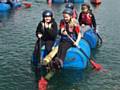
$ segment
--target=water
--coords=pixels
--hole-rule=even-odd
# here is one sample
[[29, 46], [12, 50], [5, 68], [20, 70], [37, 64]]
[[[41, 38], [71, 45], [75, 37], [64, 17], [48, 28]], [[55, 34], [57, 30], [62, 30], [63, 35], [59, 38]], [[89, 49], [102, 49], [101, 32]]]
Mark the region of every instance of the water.
[[[34, 71], [32, 70], [31, 63], [30, 63], [33, 50], [36, 39], [35, 34], [36, 28], [38, 23], [42, 18], [41, 19], [41, 14], [43, 10], [48, 8], [49, 7], [46, 3], [45, 1], [35, 0], [37, 1], [33, 1], [32, 0], [33, 4], [32, 8], [26, 9], [22, 8], [21, 10], [11, 11], [10, 15], [2, 16], [0, 13], [0, 20], [2, 20], [2, 22], [0, 25], [0, 90], [37, 90], [37, 86], [36, 77]], [[94, 8], [91, 4], [94, 13], [96, 17], [99, 31], [103, 39], [103, 43], [102, 47], [96, 50], [96, 54], [94, 56], [97, 62], [103, 65], [104, 69], [108, 70], [106, 71], [95, 72], [95, 71], [90, 69], [90, 67], [86, 69], [83, 73], [77, 70], [76, 71], [70, 70], [66, 71], [62, 71], [60, 74], [58, 73], [49, 81], [48, 90], [120, 90], [120, 69], [119, 71], [120, 65], [120, 58], [119, 56], [120, 52], [119, 47], [120, 49], [120, 32], [119, 28], [120, 28], [119, 20], [120, 16], [119, 17], [120, 11], [119, 9], [120, 1], [118, 0], [116, 2], [113, 0], [102, 0], [102, 4], [97, 8]], [[58, 23], [62, 17], [61, 13], [64, 7], [64, 3], [63, 5], [54, 5], [49, 9], [53, 9], [55, 14], [55, 17]], [[76, 5], [78, 12], [80, 12], [80, 5]]]

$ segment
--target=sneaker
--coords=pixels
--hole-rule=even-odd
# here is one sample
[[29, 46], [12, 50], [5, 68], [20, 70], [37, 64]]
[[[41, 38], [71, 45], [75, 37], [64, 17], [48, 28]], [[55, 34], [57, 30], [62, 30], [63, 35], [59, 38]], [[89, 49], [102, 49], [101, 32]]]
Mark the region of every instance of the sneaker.
[[59, 69], [63, 67], [63, 62], [60, 58], [56, 57], [53, 62], [53, 64], [52, 64], [55, 69]]

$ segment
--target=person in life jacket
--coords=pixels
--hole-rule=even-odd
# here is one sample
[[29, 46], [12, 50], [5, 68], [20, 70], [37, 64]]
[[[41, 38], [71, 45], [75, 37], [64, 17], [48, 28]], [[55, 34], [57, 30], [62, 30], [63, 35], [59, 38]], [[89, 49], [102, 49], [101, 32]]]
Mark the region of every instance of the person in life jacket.
[[[78, 45], [81, 38], [81, 36], [79, 24], [78, 25], [75, 18], [74, 20], [73, 16], [72, 18], [73, 12], [71, 9], [67, 8], [65, 8], [65, 10], [63, 12], [63, 16], [64, 20], [63, 18], [60, 22], [60, 28], [59, 33], [61, 37], [61, 39], [58, 50], [57, 57], [56, 56], [55, 61], [59, 61], [61, 65], [62, 68], [62, 64], [65, 58], [66, 53], [69, 48], [75, 45]], [[76, 41], [73, 43], [68, 36], [68, 35]]]
[[[58, 31], [57, 23], [56, 22], [54, 18], [53, 19], [53, 15], [52, 11], [48, 10], [45, 10], [42, 14], [43, 20], [39, 22], [38, 27], [37, 25], [36, 36], [39, 40], [40, 37], [41, 41], [41, 44], [40, 42], [41, 46], [45, 45], [46, 56], [50, 51], [51, 51], [55, 41]], [[37, 40], [36, 45], [38, 42]], [[37, 48], [36, 46], [35, 51]]]
[[84, 26], [87, 25], [91, 27], [93, 27], [93, 28], [96, 33], [96, 22], [93, 12], [92, 14], [92, 10], [91, 10], [89, 5], [85, 3], [84, 4], [83, 3], [81, 7], [82, 11], [79, 15], [79, 20], [78, 18], [79, 24], [80, 26]]
[[67, 3], [65, 7], [65, 8], [69, 8], [73, 10], [73, 18], [77, 19], [77, 15], [78, 17], [77, 12], [75, 8], [73, 3]]

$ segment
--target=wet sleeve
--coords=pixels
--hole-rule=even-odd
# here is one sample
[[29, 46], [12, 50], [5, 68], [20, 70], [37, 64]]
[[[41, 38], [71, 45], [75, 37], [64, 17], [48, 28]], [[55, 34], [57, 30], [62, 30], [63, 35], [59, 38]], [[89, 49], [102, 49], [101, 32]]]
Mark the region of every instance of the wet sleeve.
[[36, 31], [36, 35], [37, 37], [39, 33], [43, 34], [42, 23], [40, 22], [37, 27]]

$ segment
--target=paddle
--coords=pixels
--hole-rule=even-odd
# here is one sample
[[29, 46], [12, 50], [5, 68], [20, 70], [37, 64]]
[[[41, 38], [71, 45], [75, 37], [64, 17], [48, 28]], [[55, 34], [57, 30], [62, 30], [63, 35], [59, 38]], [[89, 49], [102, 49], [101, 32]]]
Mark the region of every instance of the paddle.
[[45, 79], [42, 75], [41, 78], [38, 82], [38, 90], [47, 90], [47, 85], [48, 83], [46, 79], [45, 81]]
[[[48, 82], [47, 83], [47, 79], [46, 81], [43, 75], [41, 75], [41, 77], [39, 81], [38, 82], [38, 86], [39, 90], [46, 90]], [[38, 38], [38, 54], [37, 52], [38, 56], [38, 61], [41, 65], [41, 60], [42, 60], [41, 55], [41, 38]], [[44, 70], [41, 68], [43, 68], [42, 64], [41, 66], [40, 64], [41, 70]]]
[[[80, 48], [77, 44], [76, 46], [86, 57], [90, 62], [94, 69], [98, 71], [101, 69], [102, 69], [102, 65], [95, 63], [92, 59], [94, 58], [90, 59], [82, 49], [83, 48]], [[67, 33], [67, 37], [74, 43], [75, 42]]]
[[99, 32], [94, 32], [98, 37], [100, 41], [100, 44], [97, 46], [100, 47], [101, 46], [103, 41], [101, 37], [98, 33]]

